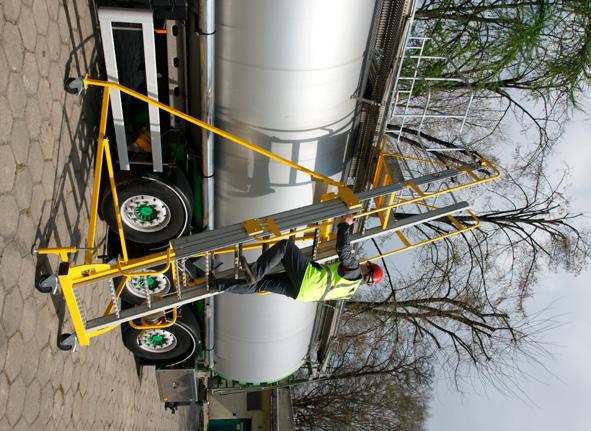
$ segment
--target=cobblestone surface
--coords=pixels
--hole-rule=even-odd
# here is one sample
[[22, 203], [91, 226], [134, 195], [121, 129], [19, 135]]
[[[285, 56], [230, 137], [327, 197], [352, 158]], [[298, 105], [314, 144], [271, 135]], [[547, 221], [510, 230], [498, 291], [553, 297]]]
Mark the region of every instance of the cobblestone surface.
[[[72, 354], [59, 351], [56, 344], [58, 333], [71, 331], [62, 298], [41, 294], [34, 289], [35, 278], [42, 272], [55, 271], [58, 262], [53, 259], [35, 259], [29, 253], [33, 243], [49, 246], [83, 245], [87, 224], [95, 139], [97, 99], [91, 95], [80, 98], [63, 92], [64, 77], [97, 72], [96, 31], [92, 1], [54, 0], [1, 0], [0, 5], [0, 205], [2, 217], [0, 224], [0, 328], [0, 430], [106, 430], [189, 430], [186, 412], [180, 411], [174, 416], [164, 410], [159, 400], [153, 369], [145, 369], [140, 381], [132, 357], [121, 344], [117, 330], [94, 339], [90, 346]], [[104, 306], [89, 291], [84, 296], [94, 307]]]

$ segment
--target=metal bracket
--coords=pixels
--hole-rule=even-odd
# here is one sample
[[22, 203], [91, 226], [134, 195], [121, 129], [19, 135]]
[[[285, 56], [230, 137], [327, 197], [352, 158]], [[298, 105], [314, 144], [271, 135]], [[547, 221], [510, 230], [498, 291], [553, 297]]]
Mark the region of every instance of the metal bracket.
[[281, 232], [275, 223], [270, 217], [266, 217], [264, 220], [269, 232], [273, 233], [276, 237], [281, 236]]
[[369, 99], [353, 95], [353, 96], [350, 97], [350, 99], [355, 100], [359, 101], [358, 102], [367, 104], [372, 106], [381, 107], [382, 105], [382, 103]]
[[331, 192], [327, 192], [320, 197], [320, 202], [326, 202], [332, 200], [333, 200], [339, 197], [336, 193]]
[[350, 210], [358, 209], [362, 206], [360, 201], [353, 191], [347, 187], [343, 186], [338, 188], [338, 193], [339, 197], [340, 197]]
[[244, 228], [249, 236], [253, 236], [258, 235], [264, 232], [264, 228], [263, 227], [258, 219], [249, 219], [251, 220], [247, 220], [242, 223]]

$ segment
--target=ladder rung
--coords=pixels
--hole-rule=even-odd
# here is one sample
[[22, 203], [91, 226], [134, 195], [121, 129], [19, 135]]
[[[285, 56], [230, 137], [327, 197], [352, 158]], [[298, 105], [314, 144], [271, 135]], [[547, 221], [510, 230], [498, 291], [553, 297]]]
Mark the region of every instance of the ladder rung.
[[[250, 239], [242, 224], [238, 223], [220, 228], [212, 231], [207, 231], [186, 237], [173, 240], [172, 244], [177, 258], [187, 257], [198, 254], [227, 247], [232, 247], [237, 243], [244, 242]], [[322, 203], [309, 205], [298, 209], [287, 211], [270, 216], [281, 231], [285, 231], [297, 226], [310, 225], [327, 219], [340, 217], [348, 213], [349, 209], [340, 199]], [[363, 201], [405, 189], [406, 183], [398, 182], [390, 185], [367, 191], [358, 193], [359, 200]], [[458, 174], [457, 169], [448, 169], [437, 173], [427, 175], [413, 179], [413, 183], [418, 187], [425, 184], [442, 181]]]

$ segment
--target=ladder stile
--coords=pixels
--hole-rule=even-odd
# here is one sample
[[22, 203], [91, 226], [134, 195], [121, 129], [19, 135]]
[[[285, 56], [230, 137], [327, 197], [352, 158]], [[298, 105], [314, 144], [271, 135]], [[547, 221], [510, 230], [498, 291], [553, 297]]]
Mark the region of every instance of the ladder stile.
[[318, 226], [314, 231], [313, 245], [312, 248], [312, 260], [316, 260], [318, 250], [320, 233], [320, 229]]
[[146, 297], [147, 306], [150, 308], [151, 306], [151, 295], [148, 282], [148, 277], [143, 275], [144, 289], [145, 287]]
[[238, 280], [239, 276], [239, 270], [240, 262], [241, 250], [240, 245], [242, 244], [236, 244], [234, 248], [234, 279]]
[[117, 297], [114, 284], [114, 280], [112, 278], [108, 280], [109, 290], [110, 288], [111, 299], [117, 318], [119, 318], [121, 314], [121, 312], [117, 298]]
[[205, 286], [207, 290], [209, 290], [209, 286], [210, 266], [210, 253], [208, 252], [206, 252], [204, 257], [205, 259]]

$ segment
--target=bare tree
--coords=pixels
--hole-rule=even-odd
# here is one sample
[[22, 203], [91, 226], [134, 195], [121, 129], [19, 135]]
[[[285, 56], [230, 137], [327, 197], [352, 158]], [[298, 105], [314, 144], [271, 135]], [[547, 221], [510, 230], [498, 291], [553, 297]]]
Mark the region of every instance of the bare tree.
[[431, 366], [428, 356], [414, 345], [401, 339], [386, 320], [365, 314], [347, 323], [339, 338], [329, 365], [330, 369], [326, 377], [295, 386], [293, 390], [295, 419], [298, 429], [321, 430], [345, 429], [352, 430], [422, 430], [427, 416], [428, 391], [431, 378]]
[[[474, 90], [476, 97], [474, 104], [476, 111], [484, 114], [474, 123], [474, 127], [483, 129], [483, 138], [498, 130], [500, 124], [508, 119], [519, 122], [523, 128], [535, 131], [535, 140], [521, 147], [523, 167], [536, 169], [561, 136], [562, 126], [569, 117], [572, 108], [577, 108], [581, 97], [591, 80], [591, 9], [587, 0], [558, 1], [552, 0], [521, 1], [491, 0], [473, 1], [467, 0], [427, 0], [419, 3], [416, 15], [417, 28], [421, 34], [431, 37], [434, 43], [428, 46], [426, 54], [445, 55], [446, 60], [426, 61], [421, 64], [418, 75], [424, 77], [463, 77], [464, 81], [418, 81], [415, 90], [416, 94], [439, 93], [439, 97], [447, 103], [458, 97], [458, 90]], [[498, 123], [490, 128], [491, 121]]]

